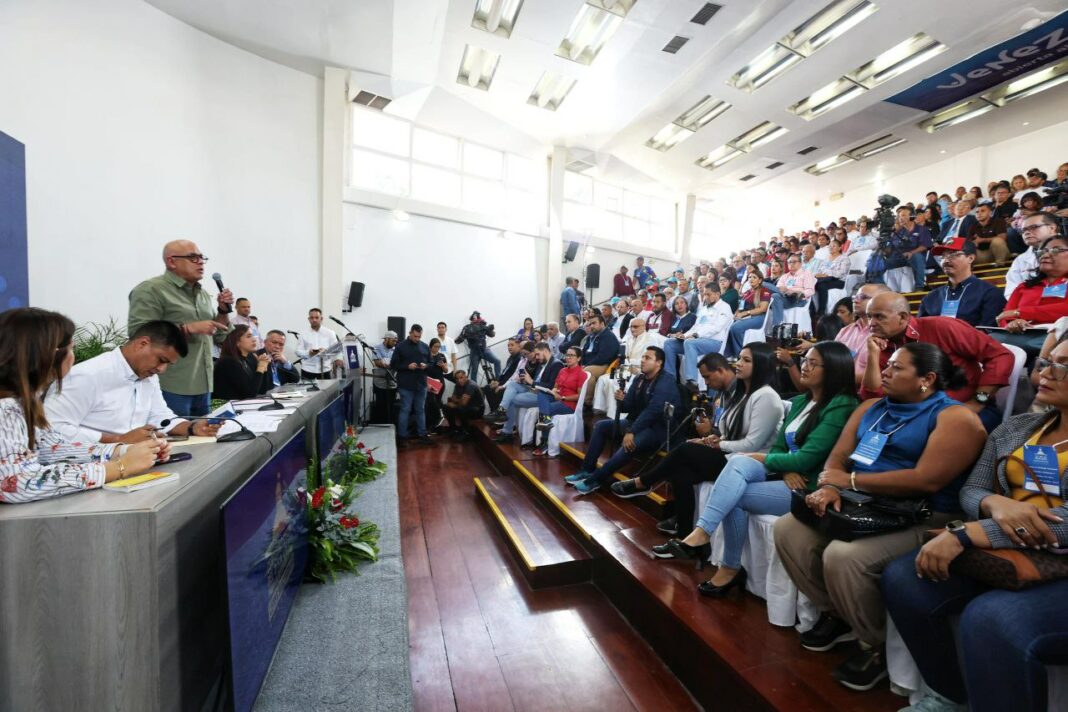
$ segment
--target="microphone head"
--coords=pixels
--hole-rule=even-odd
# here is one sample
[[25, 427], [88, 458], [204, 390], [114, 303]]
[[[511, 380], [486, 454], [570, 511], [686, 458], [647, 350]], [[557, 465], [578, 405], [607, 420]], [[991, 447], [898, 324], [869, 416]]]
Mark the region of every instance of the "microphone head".
[[215, 271], [212, 275], [213, 281], [214, 279], [217, 283], [222, 281], [221, 273]]

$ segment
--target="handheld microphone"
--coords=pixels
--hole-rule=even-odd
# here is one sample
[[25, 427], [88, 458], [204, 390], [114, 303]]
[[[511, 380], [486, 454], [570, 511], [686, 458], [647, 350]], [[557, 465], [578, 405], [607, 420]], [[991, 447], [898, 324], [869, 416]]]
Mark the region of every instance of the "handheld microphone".
[[[212, 277], [221, 293], [225, 288], [222, 280], [221, 273], [215, 272]], [[232, 312], [232, 304], [221, 304], [220, 309], [221, 313], [228, 313]]]
[[[190, 421], [199, 420], [211, 421], [222, 420], [236, 422], [242, 430], [234, 433], [230, 433], [217, 437], [216, 441], [221, 443], [251, 440], [255, 439], [257, 436], [243, 424], [235, 418], [219, 416], [184, 416], [179, 419]], [[173, 422], [172, 419], [164, 419], [160, 424], [160, 428], [165, 428]]]
[[339, 325], [342, 326], [349, 335], [356, 336], [347, 326], [344, 322], [333, 316], [328, 316], [329, 319]]

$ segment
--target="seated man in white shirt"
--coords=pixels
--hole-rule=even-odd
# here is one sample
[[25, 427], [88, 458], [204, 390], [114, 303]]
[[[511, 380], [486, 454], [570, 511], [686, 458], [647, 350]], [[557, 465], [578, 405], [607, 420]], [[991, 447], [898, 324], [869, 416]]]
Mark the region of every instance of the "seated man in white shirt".
[[[654, 334], [648, 331], [646, 321], [639, 319], [633, 319], [630, 323], [627, 337], [622, 342], [626, 349], [626, 358], [624, 363], [620, 365], [626, 375], [626, 384], [636, 374], [640, 372], [641, 357], [649, 346], [656, 345], [652, 338]], [[609, 372], [599, 377], [594, 387], [593, 409], [595, 413], [602, 413], [610, 417], [614, 417], [616, 408], [615, 391], [618, 387], [617, 379], [622, 374]]]
[[[124, 346], [75, 365], [62, 380], [61, 388], [54, 384], [44, 401], [46, 416], [51, 426], [73, 441], [85, 443], [134, 443], [153, 437], [157, 430], [176, 436], [216, 436], [220, 426], [204, 420], [186, 420], [178, 418], [164, 401], [157, 376], [188, 353], [187, 341], [175, 324], [164, 321], [150, 321], [141, 326]], [[161, 427], [162, 421], [169, 421], [166, 427]]]
[[715, 352], [721, 352], [728, 337], [729, 330], [734, 322], [733, 313], [726, 302], [721, 301], [720, 287], [716, 282], [711, 281], [706, 284], [703, 294], [703, 303], [697, 312], [695, 325], [680, 338], [669, 338], [664, 341], [663, 348], [666, 356], [664, 372], [675, 378], [675, 359], [681, 352], [683, 356], [682, 369], [686, 385], [696, 392], [699, 388], [697, 381], [698, 375], [697, 363], [704, 354]]
[[1033, 250], [1051, 237], [1058, 234], [1058, 225], [1057, 218], [1051, 213], [1040, 212], [1025, 218], [1021, 227], [1021, 234], [1028, 249], [1015, 258], [1006, 274], [1004, 294], [1006, 299], [1010, 298], [1017, 286], [1033, 276], [1038, 266], [1038, 261]]

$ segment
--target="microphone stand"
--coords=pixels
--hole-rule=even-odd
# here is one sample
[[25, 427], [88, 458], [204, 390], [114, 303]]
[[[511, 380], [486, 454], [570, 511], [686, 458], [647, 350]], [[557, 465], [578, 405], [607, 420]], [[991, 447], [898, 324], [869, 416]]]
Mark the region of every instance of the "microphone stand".
[[[298, 373], [299, 379], [297, 384], [298, 386], [303, 385], [308, 386], [307, 391], [319, 391], [320, 389], [316, 383], [310, 381], [304, 377], [303, 369], [298, 369]], [[298, 340], [303, 341], [303, 340], [299, 333], [294, 331], [289, 331], [289, 333], [295, 336]], [[295, 368], [296, 368], [298, 364], [305, 360], [303, 356], [292, 363]]]
[[[670, 419], [667, 437], [665, 441], [645, 462], [634, 476], [634, 479], [639, 478], [648, 469], [649, 465], [657, 459], [657, 452], [662, 448], [670, 450], [670, 443], [673, 436], [675, 435], [693, 419], [694, 409], [691, 409], [690, 413], [672, 430], [670, 427]], [[650, 492], [655, 491], [659, 486], [650, 489]]]
[[[247, 428], [245, 425], [235, 418], [220, 416], [179, 416], [182, 420], [192, 421], [196, 420], [213, 421], [221, 420], [230, 421], [237, 423], [241, 430], [234, 433], [230, 433], [216, 437], [216, 442], [222, 443], [227, 442], [231, 442], [244, 441], [256, 439], [257, 435]], [[166, 419], [160, 422], [161, 427], [166, 427], [171, 424], [172, 419]]]

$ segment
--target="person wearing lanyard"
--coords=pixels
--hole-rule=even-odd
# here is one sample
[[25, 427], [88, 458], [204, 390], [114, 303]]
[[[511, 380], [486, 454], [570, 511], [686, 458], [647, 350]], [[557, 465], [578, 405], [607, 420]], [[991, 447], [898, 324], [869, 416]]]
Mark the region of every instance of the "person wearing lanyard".
[[1030, 329], [1035, 325], [1047, 325], [1068, 314], [1068, 239], [1058, 235], [1045, 240], [1034, 252], [1038, 260], [1038, 267], [1035, 275], [1017, 287], [1012, 294], [1004, 311], [998, 315], [998, 323], [1005, 331], [992, 333], [993, 337], [1002, 343], [1011, 344], [1024, 349], [1030, 359], [1035, 358], [1039, 353], [1046, 336], [1046, 329]]
[[977, 327], [996, 325], [996, 317], [1005, 308], [1005, 299], [1000, 290], [989, 283], [979, 279], [972, 274], [972, 266], [976, 258], [977, 250], [975, 243], [963, 238], [955, 238], [949, 243], [935, 246], [932, 251], [943, 258], [942, 267], [948, 278], [948, 284], [933, 290], [924, 297], [919, 307], [918, 316], [941, 316], [959, 319]]
[[977, 458], [985, 440], [984, 430], [977, 416], [945, 393], [959, 386], [965, 374], [933, 343], [906, 343], [893, 354], [882, 374], [884, 397], [864, 402], [850, 417], [817, 480], [818, 489], [804, 500], [816, 516], [825, 517], [829, 507], [840, 509], [843, 489], [907, 498], [927, 498], [932, 513], [929, 519], [915, 526], [850, 541], [833, 540], [789, 514], [782, 517], [774, 527], [775, 546], [791, 579], [822, 613], [815, 626], [801, 635], [802, 647], [823, 653], [844, 641], [858, 639], [860, 648], [834, 671], [834, 677], [845, 686], [862, 691], [870, 689], [888, 674], [884, 652], [886, 615], [878, 579], [885, 564], [921, 544], [928, 529], [940, 527], [960, 517], [959, 491], [965, 475]]

